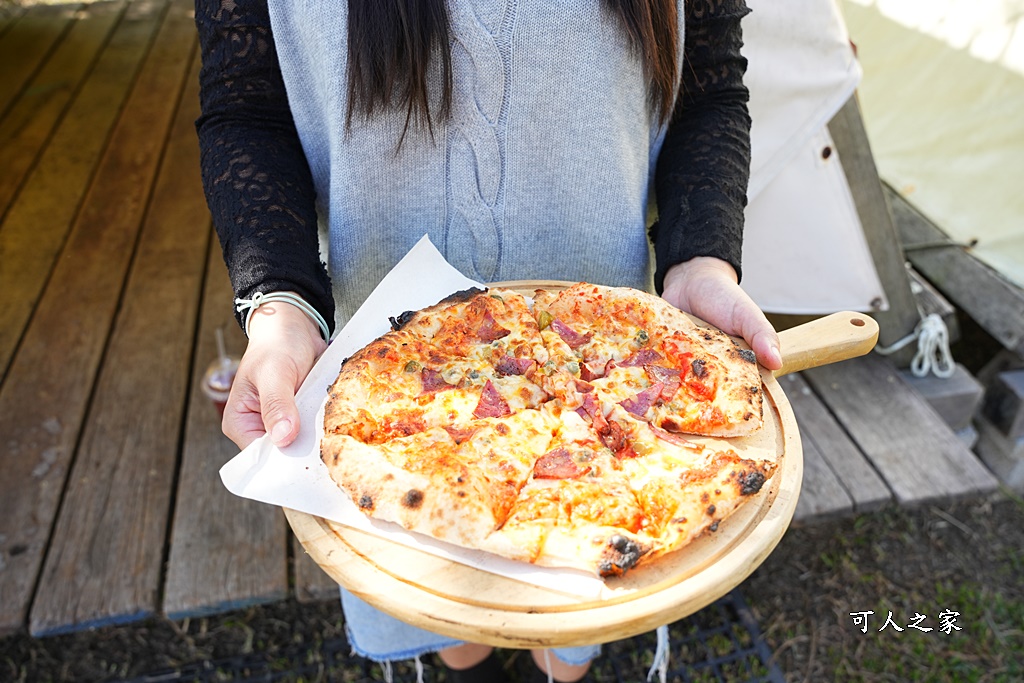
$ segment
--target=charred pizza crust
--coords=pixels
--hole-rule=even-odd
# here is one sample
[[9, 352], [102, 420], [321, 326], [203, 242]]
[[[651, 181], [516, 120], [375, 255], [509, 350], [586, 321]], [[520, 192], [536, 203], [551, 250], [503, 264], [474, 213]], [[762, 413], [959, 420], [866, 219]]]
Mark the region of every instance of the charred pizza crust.
[[635, 290], [580, 283], [560, 292], [537, 291], [531, 303], [509, 290], [466, 290], [427, 308], [392, 318], [392, 330], [364, 347], [345, 362], [326, 400], [321, 456], [332, 477], [364, 513], [448, 542], [546, 566], [576, 567], [610, 577], [679, 548], [718, 524], [760, 489], [774, 473], [774, 464], [699, 445], [684, 437], [686, 433], [725, 437], [749, 434], [761, 427], [762, 396], [759, 372], [751, 357], [724, 334], [701, 326], [659, 298]]

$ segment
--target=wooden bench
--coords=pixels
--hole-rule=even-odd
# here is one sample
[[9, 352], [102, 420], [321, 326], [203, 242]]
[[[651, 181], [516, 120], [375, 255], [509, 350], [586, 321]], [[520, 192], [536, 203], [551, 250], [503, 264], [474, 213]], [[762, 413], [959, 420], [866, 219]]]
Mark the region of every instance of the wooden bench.
[[[202, 373], [215, 356], [215, 331], [223, 330], [229, 351], [240, 354], [245, 341], [231, 315], [231, 294], [201, 189], [196, 138], [198, 62], [191, 0], [115, 1], [78, 6], [34, 7], [0, 19], [0, 286], [6, 294], [0, 313], [0, 440], [5, 474], [0, 479], [0, 634], [26, 629], [39, 636], [164, 614], [176, 618], [214, 613], [267, 601], [336, 599], [336, 588], [296, 544], [279, 509], [229, 495], [216, 472], [237, 451], [219, 431], [219, 417], [199, 388]], [[869, 357], [783, 379], [803, 433], [806, 478], [797, 518], [803, 521], [992, 490], [996, 482], [881, 358]]]

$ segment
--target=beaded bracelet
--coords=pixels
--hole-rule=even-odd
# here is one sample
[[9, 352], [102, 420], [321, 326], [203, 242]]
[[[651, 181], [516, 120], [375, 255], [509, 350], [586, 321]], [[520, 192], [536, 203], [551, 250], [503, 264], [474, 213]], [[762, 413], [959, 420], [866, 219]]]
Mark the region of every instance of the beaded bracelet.
[[299, 296], [290, 292], [280, 291], [276, 292], [264, 293], [256, 292], [251, 299], [235, 299], [236, 309], [239, 313], [247, 310], [244, 325], [245, 334], [248, 338], [251, 317], [261, 305], [277, 301], [286, 302], [297, 307], [308, 315], [318, 326], [324, 341], [330, 341], [330, 335], [327, 323], [317, 310]]

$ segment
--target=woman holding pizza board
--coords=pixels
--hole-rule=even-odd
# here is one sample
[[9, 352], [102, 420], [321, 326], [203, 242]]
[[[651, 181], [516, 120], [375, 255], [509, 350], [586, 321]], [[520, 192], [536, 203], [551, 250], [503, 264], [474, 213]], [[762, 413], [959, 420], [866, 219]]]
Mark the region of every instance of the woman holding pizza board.
[[[743, 0], [595, 0], [560, 3], [501, 0], [388, 0], [306, 3], [290, 0], [196, 0], [196, 19], [202, 51], [200, 138], [204, 186], [234, 288], [249, 341], [224, 413], [223, 430], [240, 448], [266, 433], [280, 447], [292, 442], [300, 430], [293, 397], [338, 322], [343, 324], [374, 287], [425, 232], [453, 266], [479, 282], [551, 278], [654, 290], [670, 303], [746, 340], [766, 368], [781, 367], [778, 337], [764, 316], [738, 285], [750, 148], [740, 22], [747, 11]], [[344, 591], [342, 597], [351, 642], [358, 653], [382, 662], [438, 652], [453, 681], [499, 681], [503, 675], [490, 648], [429, 633], [388, 617]], [[541, 679], [580, 681], [600, 646], [533, 653]], [[648, 196], [656, 195], [659, 220], [648, 227]], [[328, 267], [321, 262], [318, 226], [326, 231]]]

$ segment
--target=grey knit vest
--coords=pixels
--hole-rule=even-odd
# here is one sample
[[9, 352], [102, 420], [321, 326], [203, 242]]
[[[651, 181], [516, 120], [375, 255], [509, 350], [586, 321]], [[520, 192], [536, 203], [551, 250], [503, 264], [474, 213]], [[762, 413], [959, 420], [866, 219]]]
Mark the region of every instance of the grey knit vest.
[[[641, 62], [619, 22], [599, 0], [449, 0], [454, 102], [450, 118], [434, 126], [432, 136], [423, 125], [411, 126], [399, 148], [405, 111], [388, 111], [369, 120], [357, 114], [347, 128], [347, 3], [343, 0], [268, 0], [273, 30], [290, 105], [316, 185], [319, 219], [329, 235], [328, 264], [340, 323], [346, 320], [393, 265], [426, 233], [453, 266], [480, 282], [525, 279], [579, 280], [651, 289], [651, 267], [646, 229], [647, 202], [653, 169], [664, 133], [651, 106]], [[678, 54], [682, 55], [684, 9], [679, 0]], [[438, 72], [430, 85], [438, 100], [442, 84]]]

